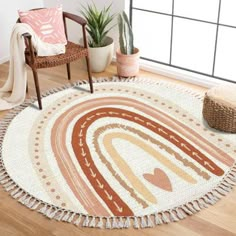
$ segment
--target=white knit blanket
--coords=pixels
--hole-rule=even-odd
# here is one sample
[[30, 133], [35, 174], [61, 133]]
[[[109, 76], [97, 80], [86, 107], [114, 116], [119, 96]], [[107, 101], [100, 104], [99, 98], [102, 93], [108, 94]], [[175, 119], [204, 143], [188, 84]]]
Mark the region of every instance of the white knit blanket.
[[10, 63], [8, 79], [7, 80], [2, 88], [0, 88], [0, 110], [5, 110], [10, 109], [21, 104], [25, 100], [27, 79], [27, 73], [26, 68], [24, 50], [25, 52], [25, 45], [24, 38], [21, 34], [28, 33], [32, 35], [32, 43], [39, 57], [40, 56], [48, 56], [60, 54], [65, 53], [65, 44], [49, 44], [42, 41], [40, 39], [35, 33], [29, 25], [24, 23], [16, 23], [12, 31], [10, 42]]

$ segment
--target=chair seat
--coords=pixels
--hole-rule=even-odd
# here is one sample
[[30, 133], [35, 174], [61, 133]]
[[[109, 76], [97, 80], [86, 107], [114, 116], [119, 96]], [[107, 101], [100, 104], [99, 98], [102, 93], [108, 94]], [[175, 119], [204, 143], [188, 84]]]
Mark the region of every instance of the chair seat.
[[66, 64], [88, 55], [88, 50], [85, 48], [79, 45], [68, 41], [67, 45], [66, 46], [66, 52], [63, 54], [53, 56], [37, 57], [36, 55], [35, 60], [35, 61], [33, 65], [32, 64], [30, 56], [27, 52], [26, 54], [26, 62], [30, 67], [34, 67], [36, 69], [47, 68], [61, 65]]

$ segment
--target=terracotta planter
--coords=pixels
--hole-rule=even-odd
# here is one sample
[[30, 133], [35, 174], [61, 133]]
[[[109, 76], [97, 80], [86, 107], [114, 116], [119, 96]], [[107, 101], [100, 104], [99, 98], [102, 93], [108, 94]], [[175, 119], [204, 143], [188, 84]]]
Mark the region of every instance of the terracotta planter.
[[118, 76], [125, 77], [130, 77], [137, 76], [139, 72], [139, 49], [135, 48], [135, 53], [130, 55], [126, 55], [121, 53], [119, 48], [116, 52], [117, 71]]

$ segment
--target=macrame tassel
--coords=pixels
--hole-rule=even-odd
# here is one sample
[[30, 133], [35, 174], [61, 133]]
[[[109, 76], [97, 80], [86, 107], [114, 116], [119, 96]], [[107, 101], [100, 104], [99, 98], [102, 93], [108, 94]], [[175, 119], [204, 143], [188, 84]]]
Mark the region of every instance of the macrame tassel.
[[222, 195], [220, 193], [219, 194], [217, 190], [214, 190], [213, 194], [219, 201], [222, 197]]
[[186, 206], [182, 206], [183, 211], [189, 215], [193, 215], [193, 214]]
[[127, 217], [124, 223], [124, 228], [129, 228], [131, 224], [130, 221], [130, 217]]
[[40, 201], [38, 202], [30, 208], [33, 210], [35, 210], [40, 206], [41, 202]]
[[187, 203], [186, 205], [189, 210], [193, 213], [196, 213], [197, 212], [193, 207], [191, 203]]
[[164, 223], [170, 223], [170, 218], [169, 220], [168, 216], [165, 216], [167, 215], [163, 212], [160, 214], [162, 215], [162, 219]]
[[100, 217], [98, 222], [96, 226], [96, 228], [103, 228], [103, 221], [102, 217]]
[[46, 204], [44, 204], [43, 207], [42, 207], [37, 211], [43, 214], [45, 213], [43, 212], [46, 212], [48, 205]]
[[147, 217], [147, 226], [148, 228], [152, 228], [154, 225], [152, 220], [149, 214]]
[[32, 196], [29, 196], [26, 200], [25, 198], [24, 205], [28, 206], [28, 205], [30, 202], [32, 198]]
[[27, 205], [28, 208], [32, 208], [34, 205], [36, 201], [36, 199], [33, 199], [33, 201], [29, 202]]
[[161, 218], [162, 217], [159, 217], [158, 213], [155, 213], [155, 224], [158, 225], [163, 224], [163, 222]]
[[119, 217], [118, 226], [118, 228], [123, 228], [124, 226], [123, 218], [121, 217]]
[[182, 212], [184, 211], [181, 211], [178, 207], [176, 210], [176, 214], [178, 218], [182, 220], [182, 219], [186, 218], [186, 215]]
[[58, 209], [55, 209], [55, 210], [51, 212], [52, 213], [47, 215], [47, 216], [49, 219], [53, 219], [57, 213], [58, 211]]
[[116, 220], [116, 217], [112, 217], [112, 228], [114, 229], [118, 229], [119, 228], [118, 224]]
[[80, 214], [76, 220], [75, 220], [74, 224], [77, 226], [79, 226], [79, 225], [81, 221], [82, 216]]
[[47, 208], [45, 212], [43, 214], [46, 216], [48, 216], [51, 212], [53, 208], [53, 206], [49, 206], [49, 208]]
[[94, 228], [96, 225], [96, 219], [93, 215], [91, 222], [90, 220], [89, 227], [90, 227]]
[[12, 190], [16, 187], [16, 184], [13, 184], [7, 187], [5, 187], [5, 190], [8, 192]]
[[236, 184], [236, 182], [232, 181], [228, 176], [227, 179], [224, 180], [228, 182], [226, 183], [228, 183], [232, 186], [235, 186]]
[[73, 213], [67, 220], [67, 222], [71, 223], [73, 220], [76, 214], [77, 213]]
[[69, 211], [63, 216], [62, 221], [66, 222], [69, 218], [70, 216], [70, 214], [72, 212]]
[[176, 222], [180, 220], [178, 219], [173, 211], [171, 211], [169, 212], [170, 216], [170, 221], [172, 222]]
[[3, 175], [0, 176], [0, 181], [1, 181], [7, 177], [9, 175], [7, 174]]
[[10, 178], [6, 178], [8, 179], [4, 179], [0, 181], [0, 182], [2, 185], [5, 184], [11, 180]]
[[136, 229], [140, 228], [139, 227], [139, 222], [137, 217], [134, 217], [133, 227]]
[[22, 195], [24, 191], [22, 190], [18, 192], [17, 190], [16, 194], [13, 195], [12, 193], [11, 196], [15, 199], [16, 199]]
[[54, 211], [54, 209], [51, 205], [51, 207], [47, 209], [47, 211], [43, 214], [47, 217], [50, 218], [50, 216]]
[[89, 216], [87, 214], [83, 222], [82, 226], [84, 227], [88, 227], [89, 225]]
[[214, 194], [212, 192], [206, 195], [206, 196], [213, 201], [214, 201], [215, 204], [220, 198], [219, 198]]
[[107, 229], [111, 229], [111, 225], [110, 218], [108, 216], [106, 219], [106, 223], [105, 228]]
[[210, 205], [213, 205], [214, 203], [214, 202], [210, 200], [207, 196], [204, 196], [203, 198], [204, 202]]
[[230, 187], [227, 187], [223, 185], [221, 185], [221, 188], [227, 192], [230, 192], [232, 189], [231, 185]]
[[145, 218], [143, 215], [141, 218], [141, 225], [140, 223], [141, 228], [146, 228], [147, 227], [147, 223]]
[[196, 211], [200, 211], [201, 210], [197, 202], [195, 200], [193, 203], [193, 207]]
[[3, 186], [5, 189], [15, 183], [12, 181], [11, 181], [3, 185]]
[[209, 207], [208, 206], [204, 201], [203, 199], [199, 199], [198, 202], [199, 207], [202, 209]]
[[232, 185], [225, 180], [222, 184], [222, 186], [224, 186], [228, 188], [232, 189]]
[[24, 205], [24, 203], [28, 195], [27, 192], [26, 194], [19, 198], [18, 202], [19, 202]]

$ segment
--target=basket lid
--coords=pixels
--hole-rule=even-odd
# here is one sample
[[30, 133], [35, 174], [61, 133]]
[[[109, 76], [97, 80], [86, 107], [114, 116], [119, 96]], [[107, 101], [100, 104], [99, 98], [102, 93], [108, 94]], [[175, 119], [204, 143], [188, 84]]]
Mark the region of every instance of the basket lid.
[[224, 105], [236, 108], [236, 84], [231, 84], [229, 85], [220, 85], [212, 88], [207, 91], [207, 94], [211, 99]]

